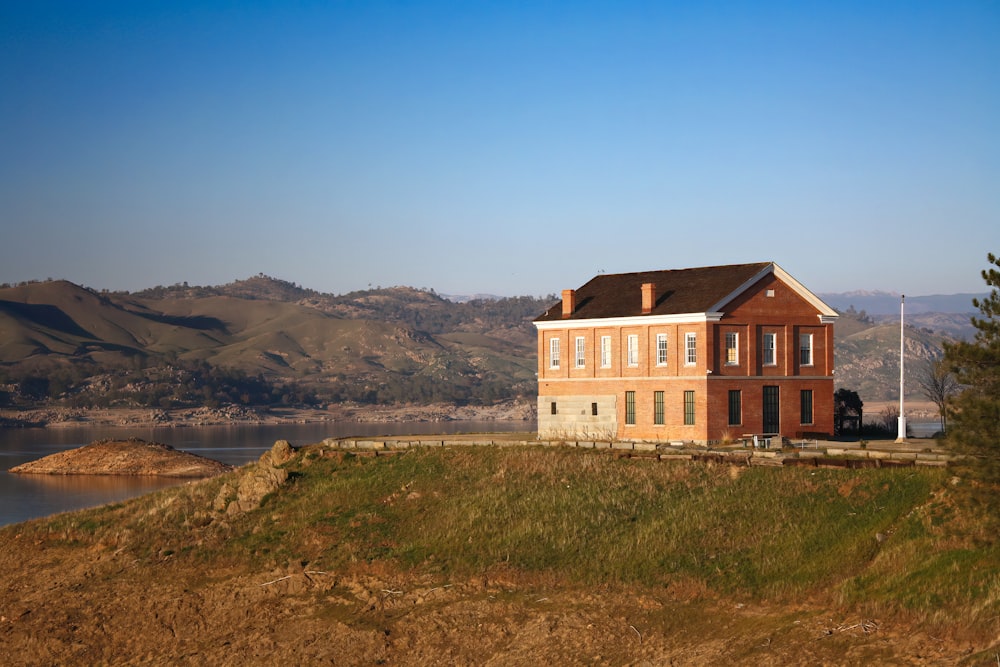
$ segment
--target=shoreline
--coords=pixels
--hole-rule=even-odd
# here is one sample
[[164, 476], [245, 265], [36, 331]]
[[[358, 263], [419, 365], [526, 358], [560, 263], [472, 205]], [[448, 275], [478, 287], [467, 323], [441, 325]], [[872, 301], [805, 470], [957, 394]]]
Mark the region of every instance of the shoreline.
[[[338, 404], [320, 408], [253, 406], [232, 406], [163, 409], [159, 408], [102, 408], [96, 409], [53, 407], [21, 409], [0, 409], [0, 428], [46, 428], [55, 429], [93, 426], [110, 427], [177, 428], [206, 426], [245, 425], [262, 426], [327, 423], [362, 423], [479, 421], [532, 422], [537, 419], [535, 403], [524, 400], [511, 400], [492, 405], [475, 405], [457, 406], [453, 404], [409, 405], [386, 406], [379, 405]], [[914, 401], [906, 405], [907, 419], [912, 422], [932, 422], [939, 418], [934, 403]], [[889, 401], [866, 403], [865, 416], [874, 421], [885, 408], [899, 405]]]
[[470, 421], [532, 421], [536, 418], [534, 405], [526, 401], [508, 401], [489, 406], [443, 404], [395, 406], [333, 405], [323, 408], [275, 408], [264, 406], [251, 407], [235, 406], [166, 409], [154, 408], [115, 408], [87, 409], [62, 407], [0, 410], [0, 428], [69, 428], [87, 426], [161, 428], [180, 428], [200, 426], [235, 425], [275, 425], [346, 422], [351, 423], [385, 423], [397, 421], [426, 422]]

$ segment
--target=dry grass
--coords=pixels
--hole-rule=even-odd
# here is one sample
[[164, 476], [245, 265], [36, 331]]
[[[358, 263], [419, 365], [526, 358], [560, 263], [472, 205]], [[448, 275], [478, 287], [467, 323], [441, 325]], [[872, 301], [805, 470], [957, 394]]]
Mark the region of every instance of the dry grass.
[[33, 529], [68, 547], [100, 543], [115, 549], [128, 548], [142, 559], [170, 558], [209, 579], [213, 572], [278, 570], [293, 562], [310, 569], [351, 573], [376, 571], [438, 582], [484, 578], [546, 581], [575, 586], [627, 586], [642, 590], [670, 590], [682, 598], [726, 597], [743, 602], [794, 604], [804, 599], [877, 616], [900, 614], [934, 626], [954, 626], [957, 618], [966, 632], [992, 633], [1000, 607], [1000, 548], [973, 542], [962, 509], [950, 502], [945, 471], [938, 469], [829, 470], [750, 468], [733, 475], [733, 467], [620, 459], [594, 451], [544, 447], [419, 448], [395, 457], [320, 456], [316, 451], [291, 462], [292, 483], [268, 499], [260, 510], [229, 520], [208, 510], [225, 477], [155, 493], [125, 504], [66, 515], [35, 524]]

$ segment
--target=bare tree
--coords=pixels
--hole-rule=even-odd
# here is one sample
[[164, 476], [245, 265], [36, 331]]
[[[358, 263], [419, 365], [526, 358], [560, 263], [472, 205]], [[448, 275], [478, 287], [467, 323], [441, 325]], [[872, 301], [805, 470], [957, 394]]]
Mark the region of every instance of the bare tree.
[[946, 431], [947, 425], [946, 408], [949, 398], [958, 393], [960, 386], [957, 380], [953, 374], [940, 358], [927, 363], [917, 375], [918, 384], [926, 397], [938, 407], [942, 432]]
[[888, 404], [880, 412], [877, 424], [881, 426], [884, 430], [890, 433], [894, 432], [898, 430], [898, 422], [900, 414], [898, 405]]

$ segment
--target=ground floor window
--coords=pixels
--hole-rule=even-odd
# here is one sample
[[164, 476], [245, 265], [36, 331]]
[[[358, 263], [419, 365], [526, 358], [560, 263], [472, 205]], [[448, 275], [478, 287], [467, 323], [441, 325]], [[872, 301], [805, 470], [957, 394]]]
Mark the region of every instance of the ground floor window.
[[654, 391], [654, 424], [659, 425], [664, 425], [664, 391]]
[[684, 393], [684, 425], [695, 425], [695, 392], [692, 390], [686, 390]]
[[813, 390], [801, 390], [800, 395], [800, 413], [801, 411], [800, 423], [804, 425], [808, 425], [813, 423]]
[[728, 424], [731, 426], [740, 425], [742, 422], [742, 411], [741, 390], [729, 390], [728, 395]]
[[557, 412], [557, 404], [554, 400], [550, 405], [551, 414], [556, 416]]
[[626, 391], [625, 396], [625, 423], [628, 425], [635, 425], [635, 391]]

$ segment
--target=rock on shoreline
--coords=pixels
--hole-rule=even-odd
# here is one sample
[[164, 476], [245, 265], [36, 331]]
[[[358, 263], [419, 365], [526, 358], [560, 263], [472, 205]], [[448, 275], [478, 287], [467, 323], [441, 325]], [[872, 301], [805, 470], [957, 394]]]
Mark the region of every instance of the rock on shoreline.
[[190, 453], [179, 451], [168, 445], [148, 442], [137, 438], [125, 440], [101, 440], [79, 448], [54, 454], [13, 467], [8, 472], [25, 474], [74, 475], [123, 475], [198, 478], [210, 477], [232, 470], [232, 466]]

